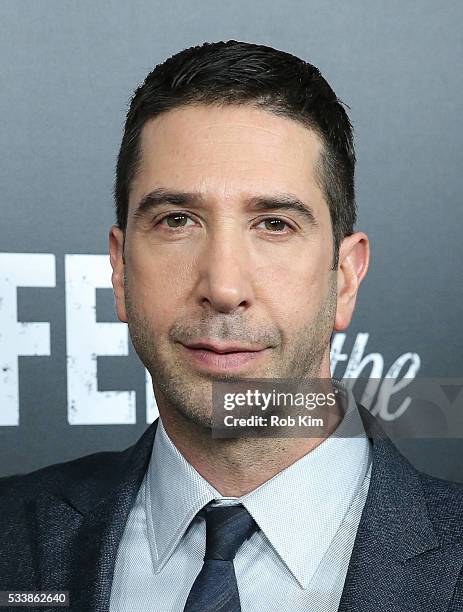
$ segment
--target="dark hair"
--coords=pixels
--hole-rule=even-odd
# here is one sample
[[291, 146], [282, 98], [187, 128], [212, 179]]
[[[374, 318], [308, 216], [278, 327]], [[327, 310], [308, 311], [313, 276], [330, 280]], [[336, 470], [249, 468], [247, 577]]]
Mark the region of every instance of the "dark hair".
[[191, 104], [251, 104], [273, 113], [290, 118], [313, 130], [321, 139], [323, 148], [315, 171], [330, 210], [333, 233], [333, 269], [338, 267], [339, 244], [344, 237], [353, 233], [356, 216], [354, 180], [355, 154], [353, 143], [352, 126], [343, 104], [316, 67], [291, 54], [266, 46], [230, 40], [226, 42], [206, 43], [181, 51], [155, 67], [136, 90], [131, 101], [117, 163], [114, 193], [118, 227], [126, 229], [130, 188], [136, 173], [140, 155], [140, 134], [146, 122], [166, 111]]

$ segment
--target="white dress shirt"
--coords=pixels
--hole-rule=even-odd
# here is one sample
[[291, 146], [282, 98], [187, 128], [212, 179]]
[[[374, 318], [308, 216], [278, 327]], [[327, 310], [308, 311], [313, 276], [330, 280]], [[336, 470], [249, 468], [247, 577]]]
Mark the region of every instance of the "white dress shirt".
[[[202, 567], [205, 550], [205, 520], [196, 515], [203, 506], [212, 500], [220, 500], [224, 503], [242, 503], [260, 527], [238, 550], [234, 562], [242, 612], [337, 612], [356, 533], [368, 491], [372, 459], [371, 443], [367, 437], [352, 393], [335, 380], [336, 388], [347, 395], [347, 410], [335, 433], [310, 452], [253, 491], [239, 498], [223, 498], [184, 458], [169, 438], [160, 419], [158, 425], [149, 466], [128, 519], [118, 550], [110, 600], [110, 612], [182, 612], [191, 587]], [[356, 438], [350, 435], [351, 430], [356, 432]]]

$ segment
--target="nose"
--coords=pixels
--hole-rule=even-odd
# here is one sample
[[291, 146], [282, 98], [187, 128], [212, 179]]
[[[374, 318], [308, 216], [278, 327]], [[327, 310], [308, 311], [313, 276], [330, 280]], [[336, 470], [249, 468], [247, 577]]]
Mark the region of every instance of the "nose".
[[219, 312], [228, 313], [248, 308], [252, 300], [250, 276], [251, 276], [251, 264], [249, 252], [242, 238], [237, 235], [236, 231], [229, 229], [222, 231], [209, 239], [202, 254], [199, 264], [200, 278], [198, 285], [198, 296], [202, 306], [207, 305]]

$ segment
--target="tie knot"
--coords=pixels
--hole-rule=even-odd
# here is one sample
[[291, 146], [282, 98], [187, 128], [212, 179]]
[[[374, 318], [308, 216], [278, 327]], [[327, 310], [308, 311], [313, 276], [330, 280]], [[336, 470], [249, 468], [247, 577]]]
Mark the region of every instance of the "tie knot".
[[254, 520], [244, 506], [240, 505], [226, 506], [215, 506], [207, 505], [204, 509], [205, 511], [206, 529], [206, 548], [205, 559], [227, 560], [232, 561], [243, 542], [251, 536], [253, 532], [257, 529], [257, 525]]

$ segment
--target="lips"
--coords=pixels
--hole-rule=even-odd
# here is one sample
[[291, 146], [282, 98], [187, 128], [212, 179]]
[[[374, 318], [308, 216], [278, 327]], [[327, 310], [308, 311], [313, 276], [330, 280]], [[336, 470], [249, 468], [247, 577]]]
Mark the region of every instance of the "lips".
[[255, 360], [266, 354], [266, 347], [251, 347], [250, 345], [234, 344], [220, 344], [200, 341], [183, 346], [188, 356], [199, 369], [218, 372], [241, 369]]
[[200, 349], [212, 351], [219, 354], [233, 353], [252, 352], [257, 352], [262, 350], [266, 347], [253, 347], [248, 345], [230, 344], [224, 345], [220, 345], [215, 343], [203, 342], [198, 342], [186, 345], [189, 349]]

